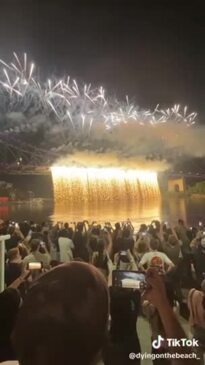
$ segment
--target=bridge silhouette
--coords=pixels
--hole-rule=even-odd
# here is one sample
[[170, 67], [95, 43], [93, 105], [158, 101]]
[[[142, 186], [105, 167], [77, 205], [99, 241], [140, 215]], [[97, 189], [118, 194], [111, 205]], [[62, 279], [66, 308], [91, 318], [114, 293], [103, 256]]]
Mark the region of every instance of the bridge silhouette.
[[197, 173], [189, 172], [185, 172], [181, 171], [183, 172], [170, 172], [172, 173], [168, 172], [167, 174], [169, 179], [170, 178], [183, 178], [181, 177], [186, 178], [198, 178], [202, 179], [203, 177], [205, 180], [205, 173]]
[[[0, 163], [0, 175], [49, 175], [50, 173], [50, 168], [52, 164], [48, 165], [28, 164], [24, 164], [26, 165], [17, 162], [17, 163], [8, 164], [4, 163]], [[192, 172], [176, 171], [168, 171], [164, 173], [163, 173], [166, 178], [171, 179], [183, 178], [188, 179], [186, 178], [199, 179], [205, 179], [205, 173]]]
[[50, 173], [50, 166], [46, 166], [28, 165], [20, 165], [14, 164], [16, 165], [10, 164], [6, 165], [0, 163], [0, 176], [3, 175], [49, 175]]

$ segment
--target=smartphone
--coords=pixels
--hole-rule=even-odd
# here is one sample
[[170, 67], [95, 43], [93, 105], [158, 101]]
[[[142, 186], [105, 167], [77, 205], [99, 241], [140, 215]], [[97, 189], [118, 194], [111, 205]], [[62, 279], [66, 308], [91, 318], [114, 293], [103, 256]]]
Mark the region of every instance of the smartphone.
[[127, 251], [120, 251], [120, 255], [123, 256], [127, 256]]
[[199, 222], [199, 226], [202, 226], [203, 224], [200, 220]]
[[42, 263], [40, 262], [31, 262], [33, 263], [29, 263], [28, 266], [28, 270], [41, 270], [42, 268]]
[[15, 228], [19, 228], [19, 224], [17, 223], [15, 223]]
[[114, 270], [112, 273], [112, 283], [113, 287], [117, 287], [130, 289], [134, 289], [143, 290], [146, 286], [146, 284], [145, 273], [138, 271], [130, 271], [118, 270]]

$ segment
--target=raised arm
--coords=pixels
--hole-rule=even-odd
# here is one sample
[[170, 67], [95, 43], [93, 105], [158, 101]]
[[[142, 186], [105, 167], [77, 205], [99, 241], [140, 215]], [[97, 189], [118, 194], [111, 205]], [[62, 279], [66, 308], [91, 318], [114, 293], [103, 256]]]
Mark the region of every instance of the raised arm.
[[[149, 269], [147, 275], [148, 289], [145, 291], [144, 298], [154, 305], [158, 312], [166, 335], [166, 339], [170, 339], [179, 340], [179, 343], [182, 344], [182, 340], [186, 338], [186, 335], [175, 315], [172, 308], [169, 303], [166, 293], [165, 285], [163, 280], [161, 276], [153, 269]], [[182, 355], [185, 354], [191, 354], [193, 350], [186, 346], [180, 346], [178, 347], [168, 347], [169, 353], [177, 353]], [[192, 358], [172, 359], [171, 364], [174, 365], [184, 365], [188, 364], [195, 365], [199, 364], [197, 360]]]
[[145, 253], [142, 257], [139, 263], [139, 265], [138, 265], [140, 270], [146, 271], [145, 266], [147, 263], [147, 254]]
[[160, 229], [158, 235], [158, 236], [162, 243], [164, 241], [163, 228], [163, 222], [160, 222]]
[[134, 227], [130, 219], [127, 220], [127, 221], [129, 228], [130, 226], [130, 230], [133, 234], [134, 230]]
[[178, 240], [179, 240], [174, 226], [172, 225], [170, 225], [171, 231], [172, 229], [172, 234], [174, 235], [178, 242]]
[[83, 221], [83, 228], [85, 235], [87, 233], [89, 228], [89, 224], [88, 221], [84, 220], [86, 221]]
[[107, 235], [107, 240], [108, 244], [107, 246], [107, 250], [109, 257], [111, 257], [113, 249], [113, 245], [112, 236], [110, 232], [108, 230]]
[[30, 271], [29, 270], [25, 270], [19, 277], [8, 286], [8, 288], [18, 289], [21, 284], [27, 279], [30, 274]]
[[15, 227], [15, 232], [19, 238], [21, 238], [23, 241], [25, 238], [22, 232], [21, 231], [20, 227]]

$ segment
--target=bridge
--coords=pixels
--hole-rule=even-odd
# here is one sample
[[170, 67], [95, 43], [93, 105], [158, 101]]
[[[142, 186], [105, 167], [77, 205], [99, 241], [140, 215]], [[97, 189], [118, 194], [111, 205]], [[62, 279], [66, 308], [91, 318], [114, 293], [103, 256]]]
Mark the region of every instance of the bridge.
[[205, 175], [204, 173], [200, 173], [186, 172], [180, 171], [182, 172], [168, 172], [167, 174], [169, 179], [170, 178], [192, 178], [205, 179]]
[[54, 149], [38, 148], [40, 147], [25, 142], [13, 137], [8, 134], [4, 134], [0, 133], [0, 169], [1, 173], [5, 171], [12, 174], [20, 174], [20, 170], [24, 174], [28, 173], [33, 174], [31, 173], [39, 174], [38, 169], [43, 170], [39, 172], [41, 173], [48, 170], [47, 166], [51, 166], [55, 160], [59, 157], [58, 151]]
[[5, 175], [49, 175], [50, 173], [50, 168], [49, 166], [45, 166], [27, 165], [22, 165], [14, 164], [16, 165], [10, 164], [1, 164], [0, 162], [0, 176]]
[[[50, 173], [50, 167], [52, 164], [52, 162], [50, 166], [48, 165], [26, 164], [22, 164], [19, 160], [19, 162], [11, 164], [0, 163], [0, 176], [3, 175], [49, 175]], [[185, 179], [189, 178], [196, 179], [204, 179], [205, 181], [205, 173], [201, 173], [178, 171], [168, 171], [164, 173], [165, 177], [169, 179], [185, 178]]]

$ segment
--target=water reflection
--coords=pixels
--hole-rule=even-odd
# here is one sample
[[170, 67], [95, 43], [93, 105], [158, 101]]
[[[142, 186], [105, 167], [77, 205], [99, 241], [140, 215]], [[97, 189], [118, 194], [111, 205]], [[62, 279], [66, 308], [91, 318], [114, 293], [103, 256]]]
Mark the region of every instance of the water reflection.
[[94, 221], [104, 222], [109, 221], [113, 222], [125, 220], [129, 217], [136, 225], [142, 222], [148, 223], [153, 219], [158, 219], [170, 221], [175, 224], [179, 217], [185, 220], [184, 221], [191, 225], [196, 224], [201, 219], [203, 220], [205, 208], [205, 199], [186, 199], [182, 197], [172, 197], [165, 199], [160, 199], [153, 201], [137, 203], [115, 204], [107, 202], [103, 204], [90, 206], [81, 204], [82, 205], [56, 204], [56, 205], [51, 201], [49, 201], [44, 204], [32, 205], [33, 204], [13, 205], [0, 205], [0, 219], [9, 219], [21, 221], [26, 220], [33, 220], [39, 222], [49, 219], [55, 222], [60, 221], [75, 221], [87, 219], [90, 221], [96, 220]]
[[98, 205], [83, 205], [80, 207], [75, 206], [71, 206], [67, 204], [56, 204], [54, 207], [54, 212], [52, 218], [55, 221], [65, 221], [66, 216], [68, 220], [76, 221], [80, 218], [83, 220], [87, 219], [88, 221], [95, 220], [101, 222], [111, 221], [109, 222], [123, 221], [129, 218], [135, 223], [140, 222], [149, 222], [153, 219], [159, 219], [161, 216], [161, 201], [162, 200], [158, 199], [153, 201], [147, 202], [136, 203], [130, 202], [127, 204], [117, 202], [113, 204], [108, 202]]
[[29, 203], [21, 204], [16, 204], [0, 205], [0, 218], [5, 220], [8, 219], [20, 221], [29, 220], [33, 220], [38, 222], [42, 222], [50, 217], [53, 213], [53, 203], [51, 202], [46, 202], [46, 204], [32, 204], [28, 202]]
[[[182, 218], [185, 222], [187, 225], [187, 210], [186, 212], [187, 207], [187, 203], [185, 199], [186, 198], [170, 198], [172, 199], [168, 199], [167, 204], [168, 202], [168, 216], [172, 221], [178, 219], [178, 217]], [[166, 205], [165, 206], [166, 208]]]

